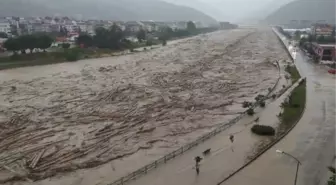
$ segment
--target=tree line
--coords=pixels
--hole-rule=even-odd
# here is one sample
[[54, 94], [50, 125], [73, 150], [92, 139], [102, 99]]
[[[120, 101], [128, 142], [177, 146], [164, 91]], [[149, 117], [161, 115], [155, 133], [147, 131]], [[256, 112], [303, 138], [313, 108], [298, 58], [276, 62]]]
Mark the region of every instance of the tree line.
[[[133, 48], [134, 44], [130, 41], [126, 39], [127, 33], [118, 26], [114, 24], [108, 29], [101, 27], [97, 28], [95, 31], [96, 34], [93, 36], [86, 34], [80, 34], [76, 41], [76, 44], [82, 47], [93, 47], [114, 49], [118, 49]], [[203, 28], [197, 29], [193, 22], [189, 21], [186, 29], [177, 29], [173, 30], [172, 28], [168, 27], [162, 28], [158, 32], [150, 33], [143, 29], [142, 28], [134, 35], [140, 43], [147, 40], [146, 45], [151, 45], [153, 38], [158, 38], [158, 40], [162, 41], [162, 44], [165, 45], [166, 41], [174, 38], [178, 38], [190, 36], [202, 33], [205, 33], [217, 30], [219, 28]]]
[[4, 43], [3, 45], [8, 51], [12, 51], [15, 55], [19, 51], [21, 51], [22, 54], [25, 54], [27, 49], [29, 49], [31, 54], [34, 50], [35, 49], [40, 49], [45, 51], [48, 47], [49, 48], [54, 40], [49, 36], [44, 34], [40, 34], [36, 35], [33, 34], [29, 35], [23, 35], [18, 37], [12, 38], [7, 39]]

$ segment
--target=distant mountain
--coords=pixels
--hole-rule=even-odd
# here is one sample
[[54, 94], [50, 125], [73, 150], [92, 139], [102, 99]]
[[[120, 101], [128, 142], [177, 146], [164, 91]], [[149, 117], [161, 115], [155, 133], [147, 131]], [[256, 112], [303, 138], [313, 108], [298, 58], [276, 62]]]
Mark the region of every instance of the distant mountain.
[[0, 0], [0, 16], [48, 16], [57, 14], [64, 16], [80, 16], [86, 19], [104, 19], [128, 21], [129, 20], [142, 20], [165, 21], [186, 21], [190, 20], [195, 21], [200, 21], [210, 23], [216, 22], [213, 18], [195, 9], [183, 6], [180, 6], [159, 0]]
[[231, 19], [232, 18], [228, 15], [223, 12], [225, 11], [219, 10], [221, 9], [214, 6], [213, 7], [210, 3], [206, 3], [198, 0], [164, 0], [164, 1], [178, 5], [187, 6], [193, 8], [202, 12], [208, 15], [209, 15], [219, 21], [227, 21]]
[[316, 21], [323, 20], [327, 22], [327, 23], [331, 23], [335, 24], [335, 0], [296, 0], [285, 5], [280, 8], [266, 18], [266, 22], [276, 24], [284, 24], [288, 23], [292, 20], [307, 20]]
[[295, 0], [271, 0], [273, 1], [262, 3], [261, 7], [248, 14], [248, 16], [247, 16], [240, 21], [244, 22], [257, 23], [264, 19], [273, 13], [281, 7]]

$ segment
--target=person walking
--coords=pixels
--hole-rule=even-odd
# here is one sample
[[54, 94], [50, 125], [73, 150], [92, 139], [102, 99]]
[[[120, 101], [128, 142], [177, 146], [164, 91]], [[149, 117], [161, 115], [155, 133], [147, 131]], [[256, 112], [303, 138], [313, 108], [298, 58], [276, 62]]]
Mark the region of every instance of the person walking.
[[200, 171], [200, 161], [203, 159], [199, 156], [197, 156], [196, 158], [195, 156], [195, 161], [196, 163], [195, 167], [197, 175], [199, 175]]
[[[229, 138], [232, 144], [233, 144], [234, 140], [234, 135], [231, 134]], [[233, 145], [231, 145], [231, 149], [233, 153], [234, 152]]]
[[200, 163], [196, 163], [196, 172], [198, 176], [200, 172]]

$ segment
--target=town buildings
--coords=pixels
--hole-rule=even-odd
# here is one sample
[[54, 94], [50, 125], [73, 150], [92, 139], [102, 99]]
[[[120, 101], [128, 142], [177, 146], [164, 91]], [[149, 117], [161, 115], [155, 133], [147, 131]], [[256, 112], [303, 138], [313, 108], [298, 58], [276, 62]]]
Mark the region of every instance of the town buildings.
[[331, 61], [335, 62], [336, 60], [336, 44], [323, 44], [313, 43], [312, 46], [312, 48], [314, 52], [319, 58], [320, 61]]
[[11, 26], [9, 22], [5, 20], [0, 20], [0, 32], [3, 32], [7, 34], [8, 35], [11, 31]]
[[332, 35], [335, 31], [335, 26], [328, 24], [317, 24], [319, 23], [312, 25], [311, 30], [312, 34], [317, 37], [323, 36], [326, 37], [331, 37]]

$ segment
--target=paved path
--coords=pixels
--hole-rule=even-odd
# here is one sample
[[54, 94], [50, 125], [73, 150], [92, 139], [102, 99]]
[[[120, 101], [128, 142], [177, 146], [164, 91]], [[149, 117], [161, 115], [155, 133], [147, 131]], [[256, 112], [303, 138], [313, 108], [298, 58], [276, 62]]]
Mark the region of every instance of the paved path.
[[296, 167], [296, 162], [289, 158], [275, 153], [275, 149], [280, 149], [296, 156], [303, 164], [300, 169], [299, 174], [298, 185], [325, 185], [328, 173], [326, 167], [332, 164], [333, 159], [335, 155], [335, 100], [335, 76], [328, 74], [325, 66], [319, 66], [313, 63], [309, 63], [301, 52], [295, 53], [295, 62], [302, 76], [307, 77], [307, 103], [306, 110], [304, 115], [296, 127], [280, 142], [245, 169], [223, 184], [224, 185], [276, 185], [293, 184]]
[[[245, 163], [248, 155], [253, 153], [256, 146], [262, 138], [253, 134], [250, 131], [256, 117], [260, 117], [259, 124], [276, 126], [279, 122], [276, 115], [280, 112], [280, 105], [290, 92], [290, 90], [274, 102], [267, 105], [267, 109], [261, 109], [257, 110], [259, 113], [253, 117], [246, 116], [234, 126], [186, 153], [162, 166], [137, 180], [130, 183], [132, 185], [172, 185], [170, 184], [179, 185], [207, 185], [216, 184], [226, 177], [233, 171], [237, 169]], [[202, 172], [197, 177], [194, 167], [195, 164], [194, 159], [195, 156], [202, 155], [202, 152], [211, 147], [211, 154], [203, 159], [200, 170]], [[235, 140], [233, 145], [229, 140], [229, 134], [235, 134]]]

